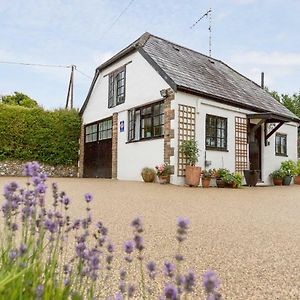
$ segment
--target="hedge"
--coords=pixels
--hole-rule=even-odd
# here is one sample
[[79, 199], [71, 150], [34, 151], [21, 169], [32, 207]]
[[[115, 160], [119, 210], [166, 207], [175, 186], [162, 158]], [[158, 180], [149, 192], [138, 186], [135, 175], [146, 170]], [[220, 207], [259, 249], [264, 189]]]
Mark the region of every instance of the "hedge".
[[0, 104], [0, 160], [15, 159], [25, 161], [32, 161], [34, 160], [52, 165], [72, 165], [78, 162], [78, 156], [80, 129], [81, 120], [77, 110], [68, 111], [63, 109], [52, 111], [47, 111], [40, 108], [33, 108], [29, 109], [18, 106], [13, 106]]

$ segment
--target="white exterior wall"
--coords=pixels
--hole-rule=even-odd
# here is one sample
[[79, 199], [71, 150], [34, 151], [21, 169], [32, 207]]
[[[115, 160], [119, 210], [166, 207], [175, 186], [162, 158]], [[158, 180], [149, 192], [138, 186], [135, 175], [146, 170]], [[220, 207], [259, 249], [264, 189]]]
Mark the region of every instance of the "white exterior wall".
[[[262, 142], [262, 177], [265, 184], [272, 184], [272, 180], [269, 175], [270, 173], [279, 168], [282, 161], [289, 160], [297, 161], [298, 159], [297, 145], [298, 135], [298, 129], [296, 123], [287, 123], [280, 127], [277, 133], [287, 134], [287, 157], [283, 156], [275, 156], [275, 137], [276, 133], [271, 136], [268, 141], [271, 144], [265, 147], [263, 140]], [[262, 138], [264, 133], [262, 127]]]
[[[196, 107], [196, 140], [200, 149], [200, 153], [198, 165], [205, 168], [205, 160], [212, 163], [207, 168], [226, 168], [233, 172], [235, 171], [235, 117], [241, 117], [245, 118], [247, 114], [255, 112], [223, 104], [201, 97], [187, 94], [182, 92], [175, 93], [175, 99], [172, 104], [172, 106], [175, 110], [175, 118], [173, 127], [175, 131], [175, 137], [172, 143], [175, 150], [175, 155], [170, 163], [174, 163], [175, 169], [175, 174], [170, 181], [175, 184], [184, 184], [184, 178], [177, 176], [178, 144], [178, 105], [180, 104], [192, 106]], [[289, 159], [297, 161], [297, 128], [296, 124], [286, 124], [281, 127], [278, 132], [287, 134], [288, 152], [288, 157], [276, 156], [275, 153], [275, 133], [269, 139], [270, 145], [264, 147], [264, 133], [262, 127], [262, 181], [266, 184], [271, 184], [269, 174], [280, 166], [281, 161]], [[227, 118], [227, 124], [228, 128], [227, 135], [227, 152], [223, 151], [207, 150], [205, 148], [205, 136], [206, 114], [214, 115]]]
[[[128, 129], [127, 125], [128, 111], [130, 108], [141, 106], [154, 101], [161, 99], [160, 90], [170, 88], [161, 77], [152, 67], [138, 52], [134, 53], [108, 67], [101, 72], [95, 85], [87, 106], [83, 114], [83, 125], [112, 116], [113, 113], [118, 113], [118, 127], [119, 127], [120, 121], [124, 121], [125, 125], [124, 132], [120, 132], [120, 127], [118, 130], [118, 153], [117, 178], [125, 180], [142, 180], [140, 173], [143, 167], [155, 167], [158, 163], [163, 163], [164, 151], [164, 142], [163, 138], [155, 140], [143, 141], [127, 143]], [[108, 76], [104, 76], [120, 67], [126, 64], [126, 72], [125, 103], [116, 106], [112, 108], [108, 108]]]

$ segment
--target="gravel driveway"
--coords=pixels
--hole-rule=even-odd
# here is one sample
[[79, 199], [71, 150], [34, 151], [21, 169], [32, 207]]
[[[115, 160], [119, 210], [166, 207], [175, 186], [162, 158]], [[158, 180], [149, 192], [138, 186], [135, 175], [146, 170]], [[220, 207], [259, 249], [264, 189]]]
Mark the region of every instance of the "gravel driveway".
[[[209, 269], [215, 270], [220, 276], [222, 284], [220, 290], [225, 299], [260, 299], [269, 300], [278, 299], [283, 300], [300, 299], [300, 186], [280, 187], [263, 187], [235, 189], [221, 189], [213, 188], [207, 189], [180, 187], [176, 186], [96, 179], [49, 179], [58, 183], [60, 188], [66, 191], [72, 201], [71, 210], [73, 217], [80, 217], [84, 210], [85, 204], [82, 196], [87, 192], [91, 192], [95, 198], [92, 204], [94, 217], [103, 221], [109, 228], [111, 240], [115, 243], [116, 247], [120, 249], [125, 241], [131, 238], [131, 230], [128, 225], [134, 216], [142, 216], [145, 226], [146, 257], [162, 262], [173, 256], [176, 244], [174, 241], [176, 220], [178, 216], [188, 217], [191, 222], [191, 229], [183, 251], [186, 257], [186, 265], [199, 274]], [[2, 177], [0, 181], [1, 186], [12, 178]], [[199, 298], [203, 296], [199, 288]], [[20, 178], [16, 181], [25, 180]]]

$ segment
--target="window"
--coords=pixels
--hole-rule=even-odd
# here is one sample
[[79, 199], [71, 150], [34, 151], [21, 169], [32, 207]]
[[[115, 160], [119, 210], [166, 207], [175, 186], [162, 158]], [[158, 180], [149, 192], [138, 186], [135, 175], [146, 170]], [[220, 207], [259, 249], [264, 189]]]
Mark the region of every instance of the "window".
[[91, 124], [93, 125], [89, 125], [85, 127], [85, 141], [86, 143], [93, 142], [97, 141], [97, 133], [98, 127], [97, 129], [98, 125], [96, 124]]
[[112, 138], [112, 119], [110, 118], [111, 119], [106, 119], [93, 124], [87, 125], [85, 128], [85, 141], [86, 143], [95, 142], [103, 140]]
[[110, 108], [123, 103], [125, 102], [125, 67], [114, 72], [109, 75], [108, 96], [108, 107]]
[[108, 139], [112, 138], [112, 119], [106, 119], [108, 120], [101, 121], [99, 124], [99, 131], [98, 140], [101, 140]]
[[227, 119], [225, 118], [220, 117], [211, 115], [206, 115], [206, 149], [219, 150], [227, 150]]
[[164, 135], [164, 102], [159, 102], [143, 107], [129, 110], [128, 115], [128, 141], [130, 141], [160, 137]]
[[275, 137], [275, 153], [276, 155], [287, 156], [287, 135], [283, 134], [281, 134], [277, 133]]

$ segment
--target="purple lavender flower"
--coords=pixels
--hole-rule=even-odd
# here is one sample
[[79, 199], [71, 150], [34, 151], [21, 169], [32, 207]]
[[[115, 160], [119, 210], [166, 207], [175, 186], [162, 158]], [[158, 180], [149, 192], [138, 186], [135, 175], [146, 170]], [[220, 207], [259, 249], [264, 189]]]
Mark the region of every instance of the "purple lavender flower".
[[127, 254], [131, 254], [133, 251], [134, 245], [132, 241], [127, 241], [124, 245], [124, 250]]
[[85, 200], [88, 204], [89, 203], [91, 202], [93, 198], [92, 194], [88, 193], [86, 194], [85, 195]]
[[196, 278], [195, 274], [191, 271], [189, 271], [184, 277], [184, 290], [187, 292], [192, 292], [196, 283]]
[[37, 286], [36, 291], [36, 296], [39, 298], [41, 298], [44, 292], [44, 286], [41, 284]]
[[114, 247], [112, 243], [110, 241], [107, 246], [107, 249], [109, 253], [115, 252], [114, 251]]
[[139, 233], [143, 232], [143, 227], [141, 219], [138, 217], [137, 217], [131, 222], [131, 226], [135, 229], [135, 231]]
[[29, 162], [24, 165], [23, 175], [29, 177], [33, 176], [33, 172], [32, 163]]
[[219, 287], [220, 283], [220, 282], [217, 275], [214, 271], [207, 271], [203, 276], [203, 285], [207, 293], [213, 293]]
[[94, 256], [91, 256], [89, 261], [90, 263], [90, 269], [93, 270], [97, 270], [99, 269], [99, 265], [100, 261], [98, 257], [96, 255], [92, 255]]
[[68, 206], [70, 203], [70, 199], [66, 196], [64, 196], [62, 200], [63, 200], [63, 204], [66, 206]]
[[142, 251], [144, 248], [143, 242], [143, 238], [139, 235], [135, 235], [134, 238], [135, 246], [137, 250]]
[[163, 271], [165, 276], [169, 277], [173, 277], [175, 274], [175, 265], [169, 262], [165, 262], [164, 265], [164, 269]]
[[133, 284], [129, 284], [128, 287], [128, 289], [127, 294], [129, 298], [132, 298], [134, 296], [135, 290], [135, 286]]
[[147, 263], [146, 267], [148, 271], [149, 277], [152, 279], [154, 279], [156, 274], [156, 264], [152, 261], [151, 261]]
[[47, 219], [44, 223], [46, 229], [52, 233], [53, 233], [57, 232], [58, 226], [57, 222], [53, 221], [49, 219]]
[[116, 294], [114, 298], [114, 300], [124, 300], [124, 297], [123, 296], [120, 292]]
[[177, 300], [178, 298], [178, 292], [176, 287], [171, 284], [168, 284], [164, 289], [164, 295], [166, 299]]
[[14, 223], [12, 223], [11, 228], [12, 231], [17, 231], [18, 229], [18, 224]]
[[123, 295], [126, 291], [126, 284], [124, 280], [121, 280], [119, 284], [119, 290]]
[[76, 219], [73, 224], [73, 229], [79, 229], [80, 228], [80, 224], [82, 222], [78, 219]]
[[20, 247], [19, 251], [19, 255], [21, 256], [26, 252], [27, 248], [26, 244], [21, 244]]
[[177, 237], [178, 242], [182, 242], [186, 239], [187, 231], [189, 227], [190, 222], [189, 220], [182, 217], [179, 217], [177, 220], [177, 234], [176, 239]]
[[125, 270], [121, 270], [120, 273], [120, 278], [121, 280], [125, 280], [127, 274]]
[[7, 194], [13, 193], [17, 190], [19, 186], [18, 185], [16, 182], [10, 182], [10, 183], [4, 186], [4, 195], [9, 195]]
[[46, 188], [46, 185], [43, 183], [38, 183], [36, 189], [37, 192], [41, 194], [45, 194], [47, 186]]
[[47, 175], [46, 173], [42, 173], [40, 174], [40, 178], [42, 181], [46, 181], [48, 176]]
[[8, 256], [11, 261], [15, 260], [18, 254], [18, 251], [15, 249], [13, 249], [9, 251]]

